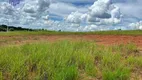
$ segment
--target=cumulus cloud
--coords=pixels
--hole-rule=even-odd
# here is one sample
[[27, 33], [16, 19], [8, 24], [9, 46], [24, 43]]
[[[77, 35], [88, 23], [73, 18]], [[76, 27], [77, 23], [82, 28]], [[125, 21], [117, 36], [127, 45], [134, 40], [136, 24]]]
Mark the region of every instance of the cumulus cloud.
[[47, 30], [54, 30], [59, 31], [57, 30], [67, 31], [80, 31], [84, 28], [82, 28], [79, 30], [80, 26], [78, 24], [68, 23], [62, 22], [60, 21], [48, 20], [45, 24], [49, 25], [45, 27], [49, 29]]
[[101, 30], [101, 32], [104, 28], [104, 30], [108, 30], [103, 26], [99, 26], [91, 24], [92, 25], [88, 25], [84, 27], [81, 31], [94, 31]]
[[100, 18], [109, 18], [112, 16], [106, 11], [108, 11], [110, 3], [110, 0], [99, 0], [95, 2], [94, 3], [90, 8], [89, 6], [89, 14], [91, 17]]
[[114, 5], [112, 5], [110, 0], [97, 0], [93, 5], [89, 7], [88, 12], [87, 12], [84, 14], [77, 11], [78, 12], [73, 12], [69, 15], [67, 16], [66, 21], [69, 22], [74, 23], [78, 23], [78, 24], [84, 20], [85, 18], [86, 20], [86, 22], [89, 23], [99, 25], [110, 25], [117, 24], [121, 22], [121, 15], [119, 7], [118, 7]]
[[0, 21], [1, 25], [2, 23], [7, 24], [8, 24], [9, 21], [9, 23], [12, 22], [10, 23], [15, 22], [12, 20], [16, 19], [17, 15], [16, 14], [17, 12], [14, 8], [14, 7], [9, 4], [5, 2], [1, 3], [0, 4]]
[[43, 19], [41, 18], [48, 15], [48, 9], [50, 4], [49, 0], [40, 0], [26, 1], [27, 0], [23, 1], [25, 2], [23, 6], [22, 8], [21, 6], [21, 11], [22, 9], [21, 13], [25, 18], [22, 19], [31, 19], [36, 20]]
[[52, 30], [74, 31], [90, 31], [101, 30], [120, 29], [141, 29], [142, 19], [142, 14], [141, 16], [142, 11], [142, 7], [141, 6], [142, 0], [18, 0], [21, 1], [19, 4], [13, 6], [7, 2], [9, 1], [7, 0], [0, 0], [0, 24], [5, 24], [9, 25], [26, 27], [35, 28], [44, 28]]
[[64, 19], [67, 21], [67, 22], [79, 24], [80, 23], [86, 18], [87, 14], [79, 13], [81, 12], [75, 11], [77, 12], [73, 12]]
[[43, 22], [48, 19], [48, 13], [49, 15], [48, 9], [50, 4], [49, 0], [29, 0], [31, 1], [27, 0], [23, 0], [19, 5], [13, 6], [7, 2], [0, 2], [0, 23], [2, 24], [17, 25], [22, 25], [31, 26], [35, 24], [35, 23], [38, 24], [44, 24]]
[[0, 11], [1, 9], [0, 13], [2, 14], [9, 15], [14, 15], [14, 7], [9, 4], [5, 2], [4, 2], [0, 4]]
[[118, 7], [112, 4], [111, 5], [111, 0], [99, 0], [95, 2], [94, 3], [89, 9], [89, 11], [87, 21], [91, 23], [100, 24], [107, 24], [105, 25], [109, 24], [107, 25], [112, 24], [116, 24], [120, 22], [121, 21], [120, 17], [121, 19], [120, 14], [121, 16], [120, 9]]
[[138, 29], [142, 30], [142, 21], [141, 21], [134, 23], [130, 23], [129, 26], [133, 29]]

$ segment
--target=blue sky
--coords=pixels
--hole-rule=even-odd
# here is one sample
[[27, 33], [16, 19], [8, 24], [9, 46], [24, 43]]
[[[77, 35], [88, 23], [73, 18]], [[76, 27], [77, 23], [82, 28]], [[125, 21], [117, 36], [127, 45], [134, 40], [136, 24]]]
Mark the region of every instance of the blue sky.
[[0, 24], [4, 24], [9, 25], [26, 27], [31, 28], [43, 28], [51, 30], [61, 30], [59, 29], [66, 31], [87, 31], [106, 30], [113, 30], [120, 29], [120, 28], [125, 30], [132, 29], [142, 29], [142, 5], [142, 0], [21, 0], [21, 3], [20, 3], [15, 6], [12, 5], [8, 3], [10, 1], [6, 0], [0, 0]]

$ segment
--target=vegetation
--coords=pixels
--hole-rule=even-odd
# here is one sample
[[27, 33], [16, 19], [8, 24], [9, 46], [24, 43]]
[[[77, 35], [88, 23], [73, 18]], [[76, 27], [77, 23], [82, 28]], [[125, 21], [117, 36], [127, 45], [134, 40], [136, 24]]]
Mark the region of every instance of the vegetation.
[[[60, 30], [58, 31], [51, 31], [44, 29], [32, 29], [19, 27], [9, 26], [4, 25], [0, 25], [0, 36], [5, 35], [9, 35], [7, 36], [14, 35], [42, 35], [40, 34], [45, 35], [56, 35], [54, 34], [59, 35], [66, 35], [64, 34], [68, 35], [77, 34], [79, 35], [92, 34], [107, 35], [142, 35], [142, 30], [119, 30], [105, 31], [99, 31], [85, 32], [65, 32]], [[11, 32], [5, 33], [7, 31], [7, 27], [9, 32], [10, 31]]]
[[[95, 44], [96, 43], [92, 41], [86, 42], [88, 41], [71, 41], [65, 40], [67, 41], [50, 42], [52, 43], [46, 42], [42, 42], [40, 41], [36, 43], [16, 45], [10, 44], [10, 41], [18, 39], [20, 40], [22, 38], [15, 38], [17, 37], [13, 38], [2, 39], [0, 42], [5, 44], [8, 40], [9, 41], [9, 45], [5, 45], [3, 48], [0, 44], [0, 80], [91, 80], [98, 80], [96, 79], [103, 80], [131, 80], [129, 79], [136, 80], [141, 80], [142, 63], [142, 55], [141, 53], [134, 44], [130, 43], [126, 45], [120, 44], [122, 45], [106, 46], [108, 47]], [[0, 36], [25, 36], [24, 39], [27, 40], [27, 35], [81, 35], [93, 34], [106, 35], [134, 35], [132, 36], [138, 35], [142, 35], [142, 31], [140, 30], [133, 30], [123, 31], [119, 30], [113, 31], [107, 31], [85, 32], [67, 32], [59, 31], [37, 30], [31, 30], [18, 27], [17, 28], [13, 27], [9, 27], [10, 32], [0, 32]], [[6, 31], [6, 25], [4, 28], [0, 26], [0, 31]], [[35, 39], [36, 41], [36, 36]]]
[[105, 35], [134, 35], [132, 36], [138, 35], [142, 35], [142, 30], [133, 30], [119, 31], [102, 31], [88, 32], [61, 32], [59, 31], [60, 32], [56, 31], [40, 30], [34, 30], [32, 31], [21, 31], [7, 32], [0, 32], [0, 36], [10, 36], [15, 35], [16, 36], [21, 35], [19, 36], [24, 35], [85, 35], [90, 34]]
[[139, 53], [136, 46], [130, 43], [131, 44], [124, 45], [105, 47], [104, 46], [96, 45], [95, 42], [77, 41], [60, 41], [58, 42], [51, 42], [53, 43], [44, 42], [28, 44], [12, 46], [8, 46], [2, 47], [0, 49], [0, 78], [6, 80], [88, 80], [92, 79], [115, 80], [130, 80], [128, 79], [133, 78], [135, 79], [136, 78], [132, 76], [132, 74], [136, 74], [137, 76], [141, 75], [137, 72], [142, 70], [142, 56], [138, 55]]
[[33, 29], [24, 28], [20, 27], [9, 26], [5, 25], [0, 25], [0, 32], [6, 32], [7, 30], [10, 31], [33, 31]]

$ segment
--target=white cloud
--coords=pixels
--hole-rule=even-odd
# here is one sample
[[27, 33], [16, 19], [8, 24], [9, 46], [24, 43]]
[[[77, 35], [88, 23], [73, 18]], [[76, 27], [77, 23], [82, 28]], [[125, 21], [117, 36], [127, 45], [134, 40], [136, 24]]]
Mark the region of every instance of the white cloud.
[[[142, 5], [142, 0], [21, 0], [20, 4], [13, 7], [13, 6], [6, 2], [9, 0], [0, 0], [0, 24], [7, 24], [17, 26], [22, 26], [34, 28], [46, 28], [51, 30], [55, 30], [74, 31], [87, 31], [102, 30], [115, 29], [119, 29], [120, 27], [124, 29], [142, 29], [142, 21], [139, 20], [142, 20], [142, 8], [141, 3]], [[60, 20], [59, 21], [49, 20], [50, 18], [54, 19], [55, 17]], [[66, 22], [63, 22], [61, 19], [64, 19], [64, 17]], [[92, 3], [92, 5], [88, 4], [85, 3]], [[52, 2], [50, 5], [50, 1]], [[83, 4], [83, 5], [80, 4], [84, 3]], [[111, 3], [114, 2], [116, 3]]]
[[61, 2], [74, 3], [91, 3], [97, 0], [52, 0], [53, 2], [57, 2], [57, 1]]
[[134, 23], [130, 23], [129, 26], [134, 29], [141, 29], [142, 31], [142, 21]]
[[1, 2], [3, 3], [0, 3], [0, 23], [3, 24], [7, 24], [15, 22], [14, 20], [17, 19], [17, 15], [16, 14], [17, 12], [14, 8], [14, 7], [9, 4], [5, 2]]
[[[60, 3], [60, 1], [70, 3], [92, 3], [98, 0], [53, 0], [51, 1], [55, 2], [59, 1]], [[129, 3], [142, 2], [141, 0], [111, 0], [111, 2], [116, 3]]]
[[67, 16], [68, 17], [64, 19], [67, 21], [67, 22], [80, 24], [82, 20], [84, 17], [85, 16], [81, 16], [84, 14], [78, 12], [77, 10], [76, 12], [72, 12], [71, 14]]
[[94, 3], [89, 9], [89, 12], [87, 20], [88, 20], [88, 22], [97, 24], [101, 25], [99, 24], [107, 24], [105, 25], [109, 24], [108, 25], [112, 24], [116, 24], [120, 22], [121, 21], [120, 17], [121, 19], [120, 15], [121, 17], [120, 9], [116, 6], [111, 4], [111, 0], [99, 0], [95, 2]]
[[88, 21], [86, 23], [88, 22], [89, 24], [98, 25], [112, 25], [117, 24], [121, 22], [121, 15], [119, 7], [118, 7], [114, 5], [112, 5], [110, 0], [99, 0], [95, 2], [94, 3], [91, 7], [89, 7], [88, 11], [84, 14], [77, 11], [78, 12], [73, 12], [69, 15], [68, 16], [65, 20], [68, 22], [74, 23], [78, 23], [79, 24], [85, 20], [83, 19], [87, 19], [84, 21]]
[[24, 0], [24, 1], [19, 4], [20, 5], [15, 6], [15, 7], [6, 2], [0, 2], [0, 24], [16, 25], [23, 26], [37, 26], [44, 25], [44, 20], [47, 20], [49, 12], [48, 11], [49, 6], [50, 4], [49, 0]]
[[49, 4], [50, 4], [48, 0], [34, 0], [30, 1], [25, 1], [24, 5], [23, 6], [22, 8], [21, 6], [22, 11], [21, 11], [24, 16], [25, 14], [24, 18], [25, 16], [29, 18], [30, 17], [38, 19], [36, 18], [42, 18], [40, 17], [48, 15], [48, 10]]
[[99, 29], [99, 27], [95, 25], [87, 25], [89, 26], [85, 26], [83, 30], [84, 31], [94, 31]]
[[110, 0], [99, 0], [95, 2], [94, 3], [90, 8], [89, 6], [89, 15], [96, 18], [110, 18], [111, 17], [109, 13], [108, 15], [108, 12], [107, 12], [109, 8], [110, 2]]
[[[45, 24], [49, 25], [44, 27], [49, 29], [47, 30], [54, 30], [59, 31], [57, 30], [68, 31], [80, 31], [78, 30], [80, 26], [77, 24], [70, 23], [72, 24], [58, 21], [48, 20]], [[82, 29], [83, 29], [83, 28], [82, 27]]]
[[118, 6], [113, 5], [113, 9], [111, 11], [111, 17], [114, 18], [119, 18], [117, 19], [121, 18], [121, 14], [120, 9]]
[[14, 7], [9, 4], [5, 2], [4, 2], [0, 4], [0, 11], [1, 9], [0, 13], [2, 14], [9, 15], [14, 15]]
[[104, 19], [100, 20], [100, 23], [98, 24], [109, 25], [113, 25], [117, 24], [121, 22], [121, 20], [116, 18], [110, 18], [108, 19]]

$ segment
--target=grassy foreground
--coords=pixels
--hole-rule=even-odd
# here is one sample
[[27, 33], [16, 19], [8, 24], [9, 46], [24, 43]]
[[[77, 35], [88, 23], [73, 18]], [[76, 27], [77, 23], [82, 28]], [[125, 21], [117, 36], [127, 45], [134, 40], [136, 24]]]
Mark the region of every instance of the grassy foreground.
[[118, 30], [114, 31], [101, 31], [87, 32], [65, 32], [51, 31], [20, 31], [6, 32], [0, 32], [0, 36], [11, 36], [16, 35], [14, 36], [21, 35], [19, 36], [24, 35], [82, 35], [91, 34], [106, 35], [142, 35], [142, 30], [128, 30], [124, 31], [126, 30], [121, 31]]
[[137, 77], [141, 74], [138, 72], [142, 70], [142, 56], [140, 56], [136, 46], [132, 44], [122, 45], [107, 47], [96, 45], [95, 42], [77, 41], [78, 42], [64, 41], [58, 41], [60, 42], [47, 43], [43, 42], [30, 44], [27, 44], [15, 46], [9, 46], [1, 48], [0, 49], [0, 80], [2, 79], [7, 80], [90, 80], [90, 78], [94, 80], [98, 79], [109, 80], [128, 80], [133, 78], [136, 79], [140, 79]]

